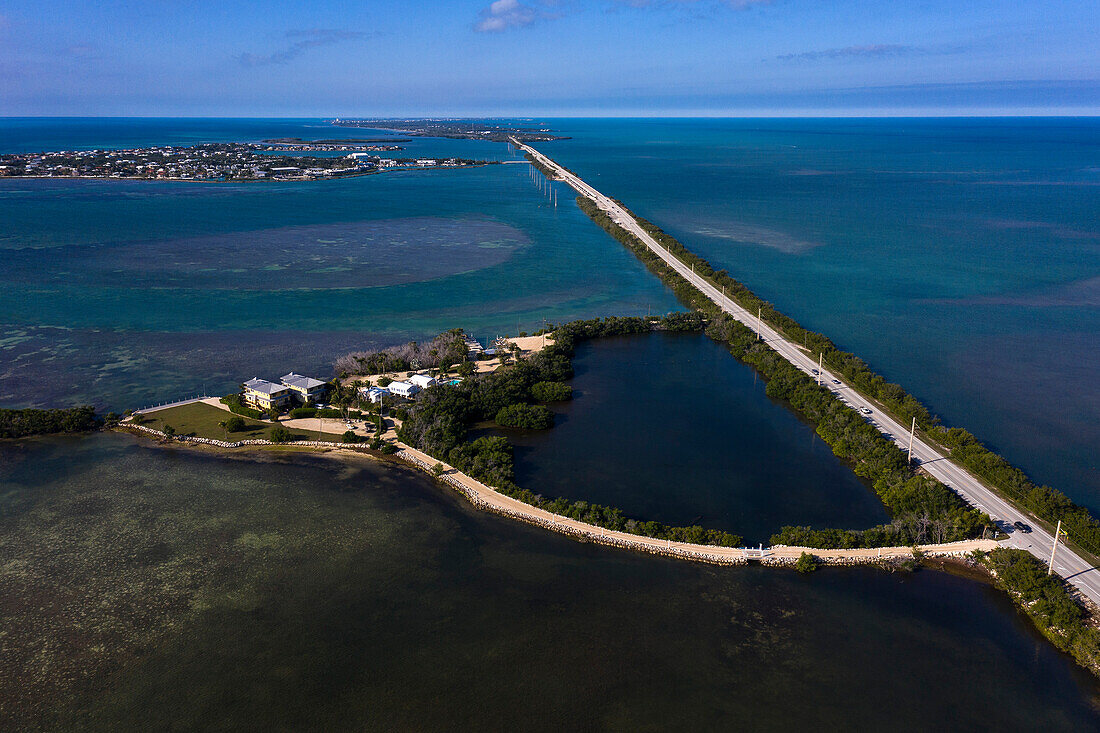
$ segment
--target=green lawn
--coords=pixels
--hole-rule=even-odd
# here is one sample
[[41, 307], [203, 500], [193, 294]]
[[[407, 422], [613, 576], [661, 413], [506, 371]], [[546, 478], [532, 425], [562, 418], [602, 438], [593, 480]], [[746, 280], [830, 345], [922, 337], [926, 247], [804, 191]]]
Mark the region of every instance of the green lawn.
[[[227, 440], [227, 434], [219, 424], [233, 417], [233, 413], [200, 402], [165, 409], [135, 417], [135, 422], [149, 428], [163, 430], [166, 424], [175, 429], [177, 435]], [[274, 425], [245, 418], [246, 430], [228, 433], [228, 441], [234, 441], [257, 439], [270, 439], [270, 431]], [[298, 440], [318, 440], [318, 432], [295, 429], [291, 431], [296, 435]], [[329, 433], [321, 433], [321, 441], [342, 442], [342, 435]]]

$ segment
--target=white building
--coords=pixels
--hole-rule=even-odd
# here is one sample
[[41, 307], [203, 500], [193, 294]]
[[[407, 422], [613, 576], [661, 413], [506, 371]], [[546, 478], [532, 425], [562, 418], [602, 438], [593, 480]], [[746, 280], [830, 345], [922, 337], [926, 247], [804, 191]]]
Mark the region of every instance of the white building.
[[429, 387], [434, 386], [439, 383], [436, 379], [430, 376], [421, 374], [415, 374], [407, 380], [421, 389], [426, 389]]
[[401, 397], [410, 398], [421, 390], [419, 386], [409, 381], [396, 381], [389, 384], [387, 388], [390, 393]]
[[360, 388], [360, 394], [370, 402], [376, 404], [382, 400], [384, 396], [391, 394], [388, 389], [375, 386], [366, 387]]

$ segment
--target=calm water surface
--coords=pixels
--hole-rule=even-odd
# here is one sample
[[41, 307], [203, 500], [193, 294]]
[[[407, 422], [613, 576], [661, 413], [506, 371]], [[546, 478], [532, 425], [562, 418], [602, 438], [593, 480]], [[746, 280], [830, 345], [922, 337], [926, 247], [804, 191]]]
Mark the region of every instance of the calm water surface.
[[[0, 727], [49, 729], [502, 728], [822, 727], [922, 730], [950, 727], [1079, 730], [1097, 728], [1096, 683], [1036, 635], [1002, 595], [969, 581], [929, 572], [899, 577], [872, 571], [828, 571], [806, 578], [787, 572], [699, 567], [590, 547], [475, 512], [425, 479], [399, 468], [302, 456], [234, 460], [154, 449], [119, 435], [0, 446], [0, 669]], [[606, 121], [559, 123], [575, 139], [543, 147], [814, 328], [819, 328], [1073, 498], [1098, 507], [1097, 430], [1097, 156], [1095, 123]], [[116, 410], [293, 369], [327, 376], [333, 358], [348, 350], [426, 337], [459, 325], [484, 338], [579, 317], [668, 311], [678, 307], [668, 291], [562, 196], [556, 209], [532, 184], [525, 166], [508, 164], [472, 170], [396, 173], [327, 183], [247, 184], [0, 180], [0, 405], [63, 405], [85, 401]], [[724, 526], [759, 540], [785, 523], [868, 525], [884, 516], [874, 499], [801, 423], [763, 397], [749, 370], [698, 337], [655, 337], [581, 349], [577, 395], [549, 434], [522, 439], [519, 469], [532, 489], [619, 505], [666, 521]], [[376, 137], [376, 131], [334, 129], [315, 120], [6, 120], [0, 120], [0, 150], [16, 151], [295, 137]], [[409, 153], [509, 160], [503, 145], [426, 139], [409, 143]], [[719, 428], [683, 443], [702, 424]], [[585, 458], [597, 444], [608, 462]]]
[[[561, 321], [610, 314], [666, 313], [679, 307], [674, 298], [630, 254], [595, 228], [564, 194], [557, 207], [532, 183], [528, 166], [508, 164], [477, 169], [397, 172], [338, 181], [234, 184], [124, 181], [0, 180], [0, 348], [0, 403], [7, 405], [62, 405], [84, 402], [119, 411], [202, 392], [224, 395], [252, 376], [276, 377], [290, 370], [329, 378], [333, 359], [349, 351], [429, 337], [459, 326], [484, 339]], [[192, 128], [182, 121], [46, 122], [0, 121], [0, 150], [60, 148], [273, 137], [374, 137], [377, 133], [292, 121], [197, 121]], [[458, 154], [482, 159], [509, 158], [506, 146], [478, 141], [415, 140], [425, 154]]]
[[553, 126], [574, 139], [541, 145], [541, 149], [662, 227], [807, 326], [824, 333], [921, 398], [950, 424], [966, 427], [1025, 470], [1095, 510], [1100, 510], [1100, 338], [1100, 120], [1093, 118], [1054, 119], [730, 120], [557, 120]]
[[6, 623], [0, 696], [0, 725], [9, 731], [33, 724], [52, 729], [326, 729], [587, 729], [754, 728], [1089, 730], [1099, 725], [1096, 684], [1036, 635], [1002, 595], [976, 583], [930, 571], [902, 576], [867, 570], [828, 570], [805, 578], [789, 571], [698, 566], [588, 546], [475, 511], [421, 475], [402, 469], [304, 456], [231, 459], [153, 448], [126, 436], [98, 435], [84, 439], [36, 441], [0, 448], [0, 603]]
[[557, 425], [550, 431], [507, 431], [516, 446], [516, 483], [546, 496], [564, 496], [619, 507], [629, 516], [677, 525], [698, 525], [740, 533], [751, 545], [766, 541], [783, 525], [865, 528], [889, 520], [878, 498], [831, 451], [812, 428], [763, 394], [765, 385], [749, 367], [734, 360], [728, 351], [702, 334], [652, 334], [582, 342], [575, 357], [574, 401], [557, 404]]

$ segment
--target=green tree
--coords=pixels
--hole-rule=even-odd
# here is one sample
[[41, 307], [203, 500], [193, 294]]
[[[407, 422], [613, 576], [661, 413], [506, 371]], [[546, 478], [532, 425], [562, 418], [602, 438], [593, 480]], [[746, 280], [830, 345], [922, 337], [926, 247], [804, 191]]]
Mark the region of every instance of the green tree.
[[282, 443], [289, 442], [295, 439], [296, 436], [288, 429], [280, 424], [271, 429], [270, 434], [270, 441], [277, 443]]
[[499, 426], [527, 429], [548, 429], [553, 427], [554, 417], [552, 411], [541, 405], [530, 405], [518, 403], [501, 408], [495, 416], [495, 421]]
[[233, 416], [223, 423], [228, 432], [240, 432], [246, 429], [246, 422], [241, 416]]
[[534, 400], [540, 402], [551, 402], [568, 400], [572, 398], [573, 391], [571, 386], [560, 382], [541, 381], [534, 384], [531, 388], [531, 395]]
[[806, 552], [802, 552], [795, 564], [795, 569], [799, 572], [805, 574], [811, 573], [817, 570], [817, 561], [815, 556]]

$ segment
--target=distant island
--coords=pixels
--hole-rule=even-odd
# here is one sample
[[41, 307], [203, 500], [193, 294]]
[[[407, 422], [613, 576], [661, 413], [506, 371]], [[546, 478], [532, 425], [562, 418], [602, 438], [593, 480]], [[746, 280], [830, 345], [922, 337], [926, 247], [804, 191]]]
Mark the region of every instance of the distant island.
[[412, 120], [382, 119], [333, 119], [330, 124], [343, 127], [391, 130], [417, 136], [483, 140], [497, 142], [509, 142], [513, 137], [521, 142], [542, 142], [566, 139], [570, 138], [553, 134], [549, 128], [500, 124], [474, 120], [448, 119], [416, 119]]
[[[386, 169], [481, 166], [497, 162], [459, 158], [383, 158], [369, 153], [381, 150], [400, 150], [398, 145], [365, 145], [348, 141], [288, 141], [284, 142], [270, 141], [263, 143], [209, 143], [192, 146], [164, 146], [115, 150], [65, 151], [0, 155], [0, 177], [60, 177], [152, 180], [235, 181], [258, 180], [281, 181], [319, 180], [376, 173]], [[290, 156], [276, 154], [296, 150], [338, 151], [356, 150], [348, 155], [336, 157]]]
[[326, 152], [341, 151], [395, 151], [404, 149], [399, 143], [410, 142], [408, 138], [370, 139], [336, 139], [308, 140], [293, 138], [279, 138], [262, 140], [263, 144], [269, 145], [263, 150], [280, 151], [322, 151]]

